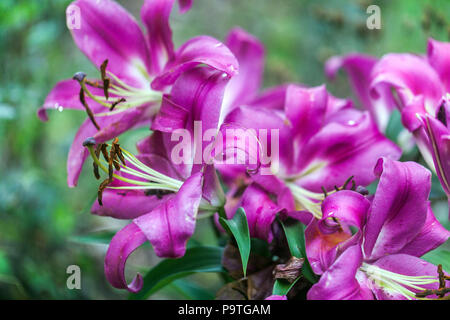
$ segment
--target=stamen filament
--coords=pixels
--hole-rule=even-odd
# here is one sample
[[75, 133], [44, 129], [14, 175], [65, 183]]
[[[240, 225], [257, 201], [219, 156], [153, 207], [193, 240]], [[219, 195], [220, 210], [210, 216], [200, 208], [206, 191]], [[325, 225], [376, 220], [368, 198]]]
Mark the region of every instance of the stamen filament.
[[410, 300], [413, 298], [416, 298], [416, 294], [408, 288], [414, 289], [420, 291], [426, 290], [419, 285], [425, 285], [429, 284], [438, 283], [439, 281], [437, 277], [424, 275], [425, 276], [412, 276], [404, 275], [385, 270], [376, 266], [365, 263], [360, 267], [361, 271], [365, 272], [370, 279], [375, 280], [377, 284], [384, 288], [398, 293]]

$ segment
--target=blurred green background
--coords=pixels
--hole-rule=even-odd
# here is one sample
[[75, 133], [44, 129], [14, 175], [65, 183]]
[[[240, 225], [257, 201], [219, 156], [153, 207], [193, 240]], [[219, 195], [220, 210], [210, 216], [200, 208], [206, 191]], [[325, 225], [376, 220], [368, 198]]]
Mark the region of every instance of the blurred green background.
[[[100, 239], [92, 244], [87, 237], [95, 232], [113, 232], [123, 225], [112, 219], [95, 217], [88, 212], [95, 198], [97, 183], [92, 177], [90, 168], [83, 171], [77, 188], [69, 189], [66, 184], [66, 157], [72, 140], [85, 115], [79, 112], [67, 110], [49, 112], [50, 121], [43, 123], [36, 116], [37, 110], [54, 84], [82, 70], [92, 77], [98, 73], [75, 45], [66, 27], [65, 10], [70, 1], [62, 0], [0, 0], [0, 267], [0, 299], [118, 299], [127, 297], [126, 292], [113, 289], [106, 281], [103, 272], [103, 260], [107, 245]], [[206, 33], [223, 41], [230, 27], [239, 26], [258, 37], [265, 44], [267, 57], [264, 83], [266, 87], [290, 81], [300, 82], [313, 86], [326, 82], [331, 92], [340, 97], [353, 97], [345, 77], [342, 72], [334, 83], [328, 83], [323, 72], [323, 63], [329, 56], [357, 51], [379, 56], [388, 52], [426, 52], [426, 39], [430, 36], [447, 42], [450, 35], [450, 1], [436, 1], [400, 0], [391, 1], [281, 0], [194, 0], [193, 9], [184, 15], [173, 12], [171, 22], [176, 46], [180, 45], [190, 37]], [[159, 261], [148, 247], [131, 258], [127, 273], [131, 274], [140, 266], [149, 267]], [[213, 292], [221, 286], [221, 280], [216, 274], [188, 277], [189, 284]], [[73, 264], [79, 265], [82, 273], [82, 290], [69, 290], [66, 286], [66, 267]], [[382, 30], [366, 29], [366, 9], [371, 3], [381, 7]], [[158, 299], [187, 297], [181, 285], [174, 283], [152, 297]], [[198, 224], [195, 239], [207, 244], [216, 241], [207, 220]], [[121, 139], [122, 144], [133, 150], [135, 141], [149, 133], [145, 128], [125, 135]], [[138, 18], [142, 0], [118, 1]], [[436, 215], [450, 228], [447, 218], [447, 204], [441, 201], [435, 204]], [[439, 185], [435, 183], [433, 196], [442, 198]]]

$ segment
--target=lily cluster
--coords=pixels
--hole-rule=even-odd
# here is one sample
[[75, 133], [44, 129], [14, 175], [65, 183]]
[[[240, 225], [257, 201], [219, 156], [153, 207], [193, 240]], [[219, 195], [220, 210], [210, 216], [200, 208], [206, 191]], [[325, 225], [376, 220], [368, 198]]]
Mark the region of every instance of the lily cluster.
[[[364, 108], [356, 108], [351, 100], [333, 96], [324, 85], [313, 87], [292, 83], [261, 90], [265, 48], [259, 40], [240, 28], [232, 29], [223, 42], [208, 36], [199, 36], [188, 40], [176, 50], [173, 45], [169, 19], [175, 0], [145, 0], [140, 15], [147, 32], [142, 31], [136, 20], [116, 2], [109, 0], [76, 0], [71, 5], [80, 8], [80, 28], [71, 30], [75, 43], [100, 72], [99, 79], [90, 79], [80, 71], [72, 79], [60, 81], [49, 94], [37, 115], [47, 121], [47, 110], [55, 108], [77, 109], [86, 113], [87, 117], [75, 136], [67, 161], [68, 186], [74, 187], [88, 157], [92, 158], [95, 178], [99, 179], [101, 170], [108, 177], [99, 184], [98, 198], [91, 208], [93, 214], [131, 221], [112, 238], [105, 259], [105, 275], [112, 286], [136, 293], [142, 289], [144, 279], [138, 274], [129, 285], [125, 277], [125, 264], [132, 252], [148, 240], [159, 257], [174, 259], [185, 256], [188, 240], [194, 235], [197, 219], [211, 218], [219, 232], [224, 232], [219, 219], [232, 219], [239, 208], [244, 209], [250, 235], [271, 245], [286, 246], [284, 235], [279, 232], [279, 222], [296, 221], [305, 226], [304, 233], [295, 236], [306, 239], [304, 262], [320, 280], [306, 285], [308, 299], [396, 299], [443, 298], [448, 291], [445, 271], [421, 259], [423, 255], [446, 242], [450, 234], [436, 219], [430, 205], [431, 172], [416, 162], [399, 162], [403, 150], [384, 135], [392, 109], [399, 108], [404, 125], [439, 178], [445, 193], [450, 196], [450, 139], [449, 128], [450, 44], [430, 40], [427, 57], [404, 54], [389, 54], [380, 59], [358, 54], [331, 58], [326, 65], [326, 72], [332, 78], [341, 66], [347, 71]], [[179, 153], [177, 133], [182, 130], [195, 137], [200, 123], [201, 136], [207, 132], [211, 141], [225, 147], [219, 152], [227, 158], [243, 157], [254, 162], [218, 161], [209, 141], [194, 139], [188, 143], [192, 153], [182, 155], [183, 161], [175, 161], [173, 155]], [[150, 128], [149, 136], [137, 143], [137, 155], [120, 146], [118, 136], [143, 125]], [[182, 14], [191, 8], [192, 1], [178, 0]], [[248, 130], [267, 132], [266, 138], [248, 135]], [[366, 187], [378, 183], [373, 195]], [[259, 154], [270, 155], [270, 161], [263, 161]], [[267, 299], [285, 299], [285, 296], [271, 295]]]

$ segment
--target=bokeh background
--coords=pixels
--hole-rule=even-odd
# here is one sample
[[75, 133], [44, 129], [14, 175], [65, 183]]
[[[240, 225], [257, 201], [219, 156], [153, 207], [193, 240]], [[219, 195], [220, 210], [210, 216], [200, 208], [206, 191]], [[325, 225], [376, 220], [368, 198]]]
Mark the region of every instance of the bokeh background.
[[[120, 299], [128, 297], [125, 292], [113, 289], [107, 282], [103, 273], [103, 260], [109, 237], [124, 224], [111, 219], [95, 217], [88, 212], [95, 198], [97, 185], [89, 167], [82, 172], [78, 187], [71, 189], [66, 186], [66, 157], [75, 132], [86, 116], [79, 112], [68, 110], [49, 112], [50, 121], [42, 123], [35, 114], [51, 88], [57, 81], [71, 77], [76, 71], [83, 71], [92, 76], [97, 76], [97, 71], [76, 47], [66, 26], [65, 10], [70, 0], [0, 0], [0, 299]], [[230, 28], [239, 26], [258, 37], [266, 45], [265, 87], [287, 82], [300, 82], [313, 86], [326, 83], [330, 91], [339, 97], [353, 97], [345, 77], [341, 72], [336, 82], [329, 83], [324, 76], [323, 63], [329, 56], [357, 51], [380, 56], [388, 52], [413, 52], [421, 54], [426, 53], [426, 41], [429, 36], [442, 41], [448, 41], [450, 36], [450, 1], [428, 1], [410, 0], [380, 1], [292, 0], [195, 0], [192, 10], [182, 16], [175, 9], [171, 21], [176, 46], [193, 36], [206, 33], [223, 41]], [[214, 298], [214, 293], [222, 284], [221, 279], [214, 274], [188, 276], [187, 281], [177, 281], [151, 297], [156, 299], [189, 298], [192, 292], [205, 298]], [[132, 257], [127, 272], [133, 273], [140, 268], [146, 268], [158, 262], [149, 246]], [[437, 216], [449, 230], [448, 210], [438, 183], [434, 183], [432, 195], [436, 200], [434, 206]], [[82, 274], [82, 290], [69, 290], [66, 286], [66, 267], [72, 264], [80, 265]], [[367, 8], [371, 3], [381, 7], [382, 30], [366, 29]], [[207, 220], [198, 224], [195, 239], [208, 245], [217, 241]], [[144, 128], [121, 136], [121, 144], [132, 150], [136, 141], [148, 134], [148, 129]], [[121, 4], [138, 17], [142, 0], [121, 0]], [[399, 132], [394, 122], [389, 132]], [[449, 254], [442, 263], [450, 263]], [[408, 157], [416, 157], [414, 150]]]

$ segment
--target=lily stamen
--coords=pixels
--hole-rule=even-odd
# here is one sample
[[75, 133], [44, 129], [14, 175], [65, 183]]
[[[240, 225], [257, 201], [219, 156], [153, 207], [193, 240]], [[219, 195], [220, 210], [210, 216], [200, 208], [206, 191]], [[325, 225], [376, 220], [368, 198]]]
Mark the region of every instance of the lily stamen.
[[400, 294], [409, 300], [417, 297], [416, 293], [407, 288], [409, 288], [421, 291], [427, 290], [422, 286], [428, 284], [439, 283], [438, 277], [434, 276], [409, 276], [396, 273], [386, 270], [376, 266], [365, 263], [364, 262], [360, 268], [361, 271], [365, 272], [369, 279], [373, 280], [378, 286], [389, 292], [392, 292]]
[[314, 218], [320, 219], [322, 218], [321, 205], [322, 201], [329, 195], [342, 190], [345, 190], [350, 182], [352, 182], [351, 190], [356, 190], [356, 185], [353, 179], [354, 176], [352, 176], [346, 180], [342, 187], [334, 186], [334, 190], [329, 191], [327, 192], [325, 188], [321, 187], [323, 193], [318, 193], [312, 192], [303, 188], [299, 186], [294, 183], [287, 183], [287, 187], [288, 186], [297, 203], [301, 208], [306, 210], [313, 214]]
[[[118, 143], [117, 137], [113, 142], [110, 149], [109, 156], [105, 149], [110, 145], [106, 144], [102, 144], [94, 150], [95, 140], [92, 138], [88, 138], [83, 145], [87, 147], [94, 162], [94, 171], [100, 169], [108, 174], [108, 178], [102, 182], [99, 188], [99, 204], [101, 205], [102, 192], [107, 188], [111, 189], [138, 190], [164, 190], [172, 192], [178, 191], [183, 182], [167, 176], [145, 165], [129, 152], [123, 149]], [[108, 185], [113, 181], [113, 178], [117, 179], [126, 183], [130, 184], [130, 186], [109, 187]], [[125, 177], [114, 173], [114, 169], [130, 175], [143, 180], [139, 180]], [[103, 162], [99, 157], [101, 150], [106, 162]], [[137, 169], [130, 167], [128, 163]]]

